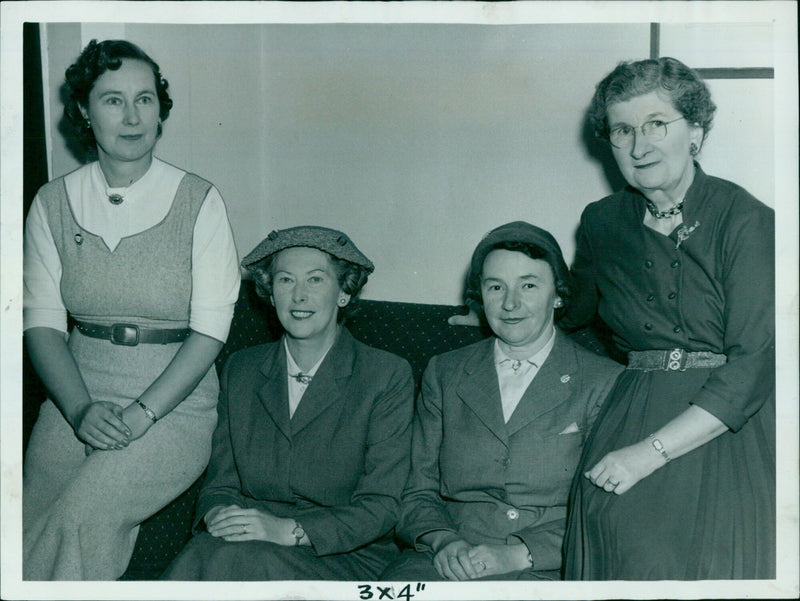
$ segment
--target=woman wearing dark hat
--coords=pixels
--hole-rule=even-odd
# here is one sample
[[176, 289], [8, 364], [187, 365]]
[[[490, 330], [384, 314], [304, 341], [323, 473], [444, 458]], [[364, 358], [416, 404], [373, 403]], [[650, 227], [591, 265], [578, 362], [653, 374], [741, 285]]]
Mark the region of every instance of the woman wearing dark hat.
[[[97, 159], [43, 186], [34, 200], [26, 223], [24, 257], [24, 325], [27, 350], [50, 396], [41, 406], [25, 457], [23, 499], [23, 577], [29, 580], [113, 580], [124, 574], [136, 542], [139, 524], [177, 497], [201, 475], [210, 455], [219, 387], [214, 361], [227, 337], [240, 282], [237, 255], [223, 200], [213, 184], [158, 159], [152, 154], [173, 104], [158, 65], [142, 49], [124, 40], [91, 41], [66, 73], [68, 98], [64, 111], [78, 138]], [[68, 315], [77, 325], [68, 331]]]
[[589, 441], [571, 497], [570, 523], [565, 541], [567, 579], [617, 580], [775, 578], [774, 212], [735, 184], [705, 174], [695, 159], [709, 130], [715, 107], [700, 76], [677, 60], [668, 57], [621, 64], [597, 85], [590, 114], [596, 133], [606, 139], [629, 187], [586, 208], [582, 217], [573, 272], [578, 282], [570, 323], [578, 326], [598, 314], [612, 328], [618, 345], [629, 354], [628, 366], [608, 401]]
[[392, 534], [398, 517], [400, 496], [408, 473], [414, 385], [409, 364], [396, 356], [358, 343], [340, 323], [354, 303], [374, 266], [344, 233], [322, 227], [302, 226], [272, 233], [241, 262], [252, 273], [260, 292], [272, 302], [285, 332], [280, 341], [240, 351], [230, 357], [223, 372], [218, 425], [214, 436], [212, 456], [198, 501], [194, 537], [164, 575], [172, 580], [374, 580], [398, 552]]
[[493, 230], [478, 245], [472, 257], [467, 296], [481, 305], [495, 337], [433, 358], [426, 369], [414, 419], [411, 474], [403, 495], [399, 536], [411, 546], [381, 577], [388, 580], [559, 579], [568, 490], [586, 435], [622, 366], [581, 348], [556, 330], [553, 322], [570, 301], [570, 276], [557, 243], [549, 233], [527, 223], [513, 222]]

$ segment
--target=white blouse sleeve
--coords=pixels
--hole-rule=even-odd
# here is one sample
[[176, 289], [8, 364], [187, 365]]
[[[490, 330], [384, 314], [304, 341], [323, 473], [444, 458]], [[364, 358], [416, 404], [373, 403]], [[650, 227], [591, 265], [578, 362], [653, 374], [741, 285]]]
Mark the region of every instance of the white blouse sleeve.
[[212, 186], [199, 212], [194, 230], [192, 258], [192, 297], [190, 305], [190, 329], [224, 342], [227, 338], [240, 284], [240, 272], [237, 254], [224, 203], [218, 191]]
[[23, 295], [23, 330], [35, 327], [48, 327], [67, 333], [67, 312], [60, 293], [60, 284], [62, 273], [62, 267], [52, 234], [49, 228], [42, 202], [37, 194], [34, 199], [27, 217], [24, 240], [23, 273], [24, 290]]

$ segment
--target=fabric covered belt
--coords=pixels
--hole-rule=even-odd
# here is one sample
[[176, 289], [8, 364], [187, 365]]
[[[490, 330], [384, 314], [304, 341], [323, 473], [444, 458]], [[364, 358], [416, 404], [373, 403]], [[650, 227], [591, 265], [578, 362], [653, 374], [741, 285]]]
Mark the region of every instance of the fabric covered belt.
[[633, 351], [628, 353], [628, 362], [627, 369], [632, 369], [648, 371], [654, 370], [673, 371], [681, 371], [694, 368], [714, 368], [724, 365], [727, 361], [727, 355], [704, 351], [700, 352], [690, 352], [683, 349], [667, 350]]
[[108, 326], [84, 322], [75, 320], [76, 326], [79, 331], [86, 336], [94, 338], [109, 340], [114, 344], [128, 346], [135, 346], [139, 344], [164, 344], [180, 342], [186, 339], [191, 331], [187, 328], [171, 329], [144, 328], [133, 324], [119, 323]]

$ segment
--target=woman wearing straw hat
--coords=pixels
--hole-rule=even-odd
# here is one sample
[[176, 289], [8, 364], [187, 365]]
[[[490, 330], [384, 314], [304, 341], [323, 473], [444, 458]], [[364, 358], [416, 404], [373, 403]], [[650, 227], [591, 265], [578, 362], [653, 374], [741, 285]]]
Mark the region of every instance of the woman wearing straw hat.
[[286, 332], [278, 342], [258, 346], [232, 354], [223, 372], [219, 416], [207, 478], [199, 496], [194, 537], [168, 570], [165, 577], [176, 580], [374, 580], [399, 551], [392, 540], [401, 494], [409, 468], [413, 384], [410, 366], [403, 359], [357, 342], [341, 324], [374, 267], [343, 232], [320, 227], [302, 226], [272, 233], [241, 262], [253, 275], [259, 291], [271, 301]]

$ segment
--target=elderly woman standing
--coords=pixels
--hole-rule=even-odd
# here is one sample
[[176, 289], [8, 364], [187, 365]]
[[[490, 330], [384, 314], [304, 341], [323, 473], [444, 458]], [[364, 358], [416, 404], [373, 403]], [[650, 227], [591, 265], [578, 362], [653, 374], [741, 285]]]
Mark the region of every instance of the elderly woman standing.
[[597, 86], [590, 113], [597, 134], [607, 139], [629, 187], [584, 209], [574, 267], [578, 293], [568, 322], [576, 325], [599, 313], [629, 357], [628, 366], [604, 408], [587, 444], [572, 492], [565, 561], [567, 579], [767, 579], [775, 575], [774, 212], [733, 183], [706, 175], [695, 160], [710, 128], [715, 107], [704, 83], [694, 71], [672, 57], [621, 64]]
[[[26, 225], [24, 256], [24, 323], [26, 344], [34, 365], [50, 394], [42, 406], [25, 456], [23, 501], [24, 533], [23, 576], [30, 580], [110, 580], [123, 575], [132, 553], [139, 524], [186, 490], [202, 472], [210, 455], [219, 386], [213, 363], [227, 336], [240, 281], [236, 254], [223, 200], [211, 183], [154, 158], [153, 151], [173, 104], [157, 64], [138, 47], [124, 40], [91, 42], [66, 73], [69, 97], [64, 113], [77, 130], [78, 138], [96, 153], [97, 160], [42, 187], [35, 198]], [[76, 324], [68, 335], [68, 314]]]
[[399, 512], [400, 495], [408, 473], [414, 385], [409, 364], [396, 356], [358, 343], [341, 324], [374, 267], [343, 232], [320, 227], [302, 226], [272, 233], [241, 262], [250, 270], [262, 295], [269, 298], [285, 331], [280, 341], [243, 350], [231, 356], [223, 372], [218, 424], [206, 480], [199, 495], [194, 537], [166, 572], [166, 578], [179, 580], [374, 580], [398, 552], [392, 536]]
[[412, 471], [403, 496], [403, 511], [398, 533], [411, 547], [381, 577], [388, 580], [464, 580], [468, 579], [551, 580], [560, 578], [568, 490], [586, 437], [600, 407], [622, 367], [583, 348], [555, 329], [554, 320], [562, 314], [570, 299], [570, 276], [558, 245], [549, 233], [525, 222], [513, 222], [494, 229], [477, 245], [472, 257], [467, 296], [482, 305], [494, 337], [433, 358], [426, 369], [415, 415], [412, 451]]

